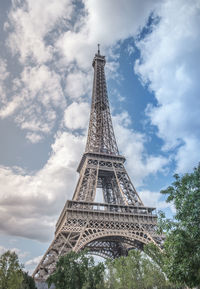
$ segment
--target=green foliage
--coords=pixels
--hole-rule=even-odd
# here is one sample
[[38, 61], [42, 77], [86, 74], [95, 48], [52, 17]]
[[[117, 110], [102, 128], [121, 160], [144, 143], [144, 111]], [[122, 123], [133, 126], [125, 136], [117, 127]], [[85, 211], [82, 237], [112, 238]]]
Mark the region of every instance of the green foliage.
[[147, 256], [147, 255], [140, 251], [136, 250], [131, 250], [127, 257], [121, 257], [112, 261], [107, 261], [107, 269], [106, 284], [108, 289], [138, 289], [163, 288], [173, 288], [169, 286], [164, 274], [158, 265]]
[[144, 250], [145, 254], [149, 256], [154, 263], [158, 265], [157, 266], [162, 270], [163, 273], [164, 269], [164, 255], [160, 248], [153, 243], [150, 243], [144, 246]]
[[29, 276], [27, 272], [23, 272], [23, 280], [21, 289], [37, 289], [35, 283], [34, 279], [30, 276]]
[[101, 263], [95, 265], [93, 257], [89, 256], [86, 256], [86, 252], [82, 251], [78, 253], [71, 251], [66, 255], [61, 257], [57, 263], [55, 272], [47, 279], [48, 286], [50, 287], [51, 283], [55, 285], [57, 289], [104, 289], [104, 265]]
[[169, 279], [175, 283], [186, 284], [190, 287], [194, 287], [200, 285], [200, 164], [191, 174], [186, 174], [183, 176], [175, 175], [175, 182], [165, 190], [161, 191], [161, 193], [167, 195], [167, 202], [173, 202], [176, 212], [174, 219], [171, 221], [162, 219], [162, 225], [163, 229], [166, 233], [166, 239], [164, 245], [164, 269]]
[[1, 255], [0, 260], [0, 289], [21, 289], [23, 278], [22, 267], [19, 263], [19, 261], [17, 255], [13, 252], [8, 251]]
[[6, 252], [0, 256], [0, 289], [36, 289], [35, 282], [33, 278], [28, 275], [28, 273], [24, 272], [23, 273], [22, 267], [19, 263], [18, 257], [16, 253], [8, 251]]

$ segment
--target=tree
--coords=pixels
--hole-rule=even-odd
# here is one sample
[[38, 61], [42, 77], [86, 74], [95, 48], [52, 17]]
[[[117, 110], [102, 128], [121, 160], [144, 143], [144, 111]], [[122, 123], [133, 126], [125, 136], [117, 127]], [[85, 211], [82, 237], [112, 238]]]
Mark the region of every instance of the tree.
[[134, 289], [167, 288], [172, 288], [168, 283], [166, 279], [164, 274], [158, 265], [145, 254], [138, 250], [130, 250], [127, 257], [121, 257], [116, 259], [112, 261], [107, 261], [107, 269], [106, 284], [108, 289]]
[[23, 280], [21, 289], [37, 289], [35, 283], [34, 279], [30, 276], [29, 276], [27, 272], [23, 272]]
[[19, 263], [18, 256], [13, 252], [8, 251], [1, 255], [0, 260], [0, 289], [21, 289], [22, 284], [23, 280], [22, 266]]
[[55, 272], [47, 279], [47, 281], [49, 288], [53, 283], [57, 289], [104, 289], [104, 267], [103, 263], [98, 263], [100, 264], [95, 265], [93, 257], [85, 255], [88, 253], [86, 251], [82, 251], [78, 253], [71, 251], [66, 255], [61, 257], [57, 263]]
[[185, 284], [190, 287], [200, 286], [200, 163], [197, 168], [195, 168], [193, 172], [180, 177], [178, 174], [174, 175], [175, 179], [175, 182], [165, 190], [161, 191], [161, 193], [167, 195], [167, 202], [173, 202], [176, 210], [174, 220], [163, 222], [163, 228], [166, 234], [166, 239], [164, 245], [164, 269], [169, 279], [175, 283]]

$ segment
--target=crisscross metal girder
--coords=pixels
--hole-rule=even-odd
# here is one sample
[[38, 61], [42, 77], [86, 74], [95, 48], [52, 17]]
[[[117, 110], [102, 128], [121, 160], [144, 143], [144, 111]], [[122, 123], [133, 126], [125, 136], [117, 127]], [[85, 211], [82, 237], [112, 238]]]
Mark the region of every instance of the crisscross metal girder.
[[78, 169], [80, 176], [74, 193], [73, 200], [78, 201], [94, 201], [96, 194], [98, 188], [102, 188], [103, 194], [104, 202], [116, 204], [133, 205], [143, 205], [142, 201], [139, 196], [130, 179], [123, 164], [126, 159], [121, 156], [117, 156], [105, 154], [97, 153], [93, 153], [85, 153], [82, 159]]

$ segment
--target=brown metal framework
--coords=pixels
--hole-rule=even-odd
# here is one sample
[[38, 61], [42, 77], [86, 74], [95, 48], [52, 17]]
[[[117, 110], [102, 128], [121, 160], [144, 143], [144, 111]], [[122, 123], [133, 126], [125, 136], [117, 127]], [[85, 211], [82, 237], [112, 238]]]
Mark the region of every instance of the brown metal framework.
[[[99, 49], [93, 60], [94, 75], [92, 99], [91, 111], [86, 149], [78, 168], [80, 176], [73, 196], [73, 200], [66, 203], [56, 225], [55, 237], [33, 274], [34, 278], [39, 281], [45, 281], [50, 274], [55, 270], [55, 266], [59, 257], [66, 254], [72, 250], [77, 252], [84, 248], [88, 248], [89, 252], [107, 258], [115, 258], [122, 255], [126, 255], [129, 249], [134, 248], [142, 249], [144, 244], [151, 242], [159, 244], [161, 239], [156, 235], [157, 217], [154, 212], [154, 208], [145, 207], [141, 200], [128, 175], [124, 166], [125, 158], [119, 154], [117, 145], [113, 129], [107, 93], [104, 69], [105, 63], [105, 56], [100, 55]], [[102, 188], [104, 203], [95, 202], [95, 197], [98, 192], [97, 188]]]

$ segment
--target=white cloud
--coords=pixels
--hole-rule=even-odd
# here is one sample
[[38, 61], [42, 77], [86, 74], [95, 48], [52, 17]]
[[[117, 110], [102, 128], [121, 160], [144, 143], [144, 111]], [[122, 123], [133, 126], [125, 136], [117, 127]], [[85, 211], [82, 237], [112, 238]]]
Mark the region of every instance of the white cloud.
[[88, 19], [88, 26], [91, 30], [89, 36], [97, 42], [98, 41], [109, 45], [118, 40], [126, 38], [133, 35], [137, 33], [140, 27], [143, 27], [150, 13], [154, 8], [157, 1], [142, 1], [142, 2], [138, 0], [134, 1], [130, 0], [126, 0], [122, 2], [118, 1], [100, 1], [86, 0], [85, 4], [89, 14]]
[[39, 256], [38, 256], [29, 260], [25, 262], [25, 266], [27, 270], [28, 269], [29, 274], [31, 275], [34, 271], [36, 267], [39, 263], [41, 260], [43, 256], [41, 255]]
[[25, 266], [33, 266], [34, 264], [34, 266], [38, 265], [43, 256], [41, 255], [42, 256], [38, 256], [34, 258], [27, 261], [26, 260]]
[[128, 55], [132, 55], [135, 51], [135, 50], [134, 46], [129, 44], [127, 48], [127, 51]]
[[14, 252], [18, 255], [19, 258], [24, 258], [28, 256], [30, 254], [27, 252], [23, 252], [18, 248], [11, 248], [0, 246], [0, 255], [4, 254], [5, 252], [9, 250], [9, 251]]
[[122, 153], [127, 159], [127, 164], [126, 164], [128, 172], [132, 178], [132, 180], [135, 186], [141, 185], [147, 176], [151, 174], [155, 174], [160, 171], [164, 171], [165, 166], [169, 164], [169, 160], [161, 155], [148, 155], [145, 150], [145, 144], [147, 141], [144, 135], [140, 133], [133, 131], [130, 127], [131, 121], [130, 117], [127, 112], [123, 112], [113, 118], [117, 141], [119, 146], [119, 148]]
[[7, 65], [6, 61], [0, 58], [0, 81], [4, 80], [9, 76], [9, 72], [7, 70]]
[[7, 69], [7, 64], [5, 60], [0, 58], [0, 102], [2, 102], [4, 104], [6, 98], [6, 94], [5, 92], [6, 88], [5, 83], [6, 78], [8, 78], [9, 74], [9, 73]]
[[13, 98], [10, 102], [8, 98], [8, 100], [4, 100], [3, 103], [4, 103], [2, 108], [0, 110], [0, 118], [2, 118], [2, 119], [7, 117], [13, 114], [19, 107], [21, 102], [20, 97], [17, 97]]
[[4, 26], [8, 33], [8, 38], [7, 43], [9, 47], [15, 55], [19, 54], [20, 63], [25, 65], [21, 74], [21, 78], [15, 78], [11, 96], [5, 103], [0, 113], [0, 117], [4, 118], [16, 114], [15, 120], [21, 128], [27, 131], [27, 139], [34, 143], [41, 140], [44, 134], [50, 133], [54, 127], [56, 122], [56, 115], [55, 108], [59, 107], [64, 110], [65, 108], [63, 91], [61, 85], [63, 78], [67, 71], [65, 92], [69, 98], [80, 101], [80, 98], [91, 91], [91, 72], [91, 56], [97, 43], [102, 42], [104, 47], [109, 49], [109, 54], [113, 60], [107, 64], [107, 69], [108, 75], [119, 77], [117, 71], [118, 67], [117, 58], [117, 53], [113, 54], [113, 49], [107, 46], [115, 45], [118, 40], [135, 35], [146, 22], [150, 13], [155, 9], [158, 1], [136, 1], [126, 0], [124, 4], [113, 1], [98, 1], [84, 0], [84, 8], [78, 10], [80, 17], [73, 17], [74, 23], [68, 21], [72, 16], [76, 16], [74, 5], [71, 0], [51, 1], [44, 0], [42, 4], [32, 0], [27, 0], [23, 2], [16, 1], [12, 3], [12, 7], [8, 17], [8, 22]]
[[[22, 73], [21, 78], [21, 86], [26, 87], [23, 91], [24, 97], [27, 100], [38, 101], [40, 105], [41, 105], [49, 110], [50, 106], [57, 107], [63, 107], [65, 104], [65, 100], [64, 100], [62, 88], [60, 83], [61, 79], [60, 75], [56, 73], [47, 66], [42, 64], [41, 66], [31, 67], [26, 67]], [[49, 114], [50, 118], [55, 117], [50, 115]]]
[[[0, 96], [2, 104], [0, 114], [0, 118], [12, 117], [21, 128], [27, 131], [27, 139], [34, 143], [40, 141], [44, 134], [50, 133], [55, 126], [57, 120], [56, 109], [59, 108], [64, 110], [66, 105], [62, 87], [61, 84], [64, 73], [60, 73], [57, 62], [59, 63], [54, 44], [59, 34], [66, 30], [69, 23], [68, 21], [72, 15], [74, 5], [71, 0], [62, 0], [58, 1], [54, 0], [45, 0], [41, 3], [33, 0], [27, 0], [23, 1], [12, 1], [11, 9], [8, 14], [8, 19], [4, 26], [8, 36], [6, 41], [7, 45], [15, 57], [11, 59], [20, 65], [16, 65], [16, 71], [12, 67], [10, 81], [7, 85], [10, 89], [5, 92], [5, 86], [2, 84], [8, 74], [5, 73], [6, 67], [6, 62], [1, 61], [0, 80]], [[4, 72], [4, 78], [2, 78]]]
[[32, 67], [28, 66], [24, 68], [20, 78], [17, 78], [13, 81], [15, 93], [4, 101], [4, 105], [0, 111], [0, 117], [3, 118], [13, 115], [15, 121], [22, 129], [27, 130], [27, 139], [33, 142], [41, 140], [42, 136], [38, 134], [36, 139], [36, 133], [39, 132], [45, 134], [50, 132], [55, 125], [57, 120], [57, 109], [64, 110], [66, 103], [61, 85], [61, 76], [53, 71], [51, 71], [49, 67], [44, 65]]
[[42, 136], [36, 133], [27, 133], [26, 138], [32, 143], [37, 143], [41, 141], [42, 140]]
[[91, 93], [92, 89], [92, 82], [91, 71], [92, 71], [90, 68], [90, 71], [84, 72], [81, 71], [81, 70], [71, 73], [68, 74], [66, 80], [66, 84], [65, 91], [70, 98], [75, 99], [79, 99], [85, 95]]
[[48, 240], [54, 229], [54, 226], [60, 212], [66, 200], [72, 197], [77, 176], [75, 173], [84, 145], [84, 138], [67, 133], [63, 133], [58, 135], [52, 147], [52, 154], [46, 165], [39, 171], [32, 175], [22, 174], [14, 169], [3, 167], [0, 168], [0, 189], [1, 193], [0, 198], [0, 231], [5, 234], [24, 237], [44, 241]]
[[200, 155], [199, 148], [200, 140], [197, 135], [197, 137], [194, 136], [191, 138], [184, 137], [184, 145], [179, 148], [177, 154], [175, 158], [177, 162], [177, 171], [182, 172], [186, 172], [189, 170], [187, 169], [192, 169], [197, 166], [199, 161], [200, 161]]
[[76, 62], [78, 66], [85, 69], [89, 67], [92, 55], [97, 44], [98, 43], [102, 43], [104, 49], [111, 45], [114, 45], [119, 40], [127, 38], [127, 37], [136, 35], [139, 30], [146, 22], [150, 14], [155, 8], [158, 2], [155, 0], [142, 1], [136, 0], [137, 1], [127, 0], [122, 2], [113, 0], [109, 1], [105, 0], [100, 1], [96, 0], [84, 0], [85, 10], [87, 13], [84, 18], [80, 17], [80, 22], [77, 30], [67, 32], [61, 35], [57, 43], [57, 48], [64, 54], [66, 63]]
[[162, 195], [158, 192], [154, 192], [147, 190], [143, 190], [138, 192], [145, 206], [152, 207], [156, 208], [158, 210], [162, 210], [171, 207], [171, 205], [163, 200], [162, 199]]
[[[64, 27], [67, 23], [67, 19], [71, 16], [73, 9], [72, 0], [45, 0], [41, 1], [27, 0], [25, 1], [12, 1], [12, 8], [8, 16], [10, 20], [7, 22], [6, 29], [13, 29], [9, 36], [7, 43], [11, 49], [14, 54], [19, 53], [21, 62], [24, 63], [30, 58], [37, 63], [41, 64], [47, 61], [52, 59], [54, 47], [46, 42], [45, 39], [48, 35], [55, 27], [60, 25], [62, 23]], [[56, 38], [56, 34], [54, 34], [54, 38]]]
[[152, 124], [158, 127], [158, 136], [162, 138], [165, 142], [163, 149], [168, 150], [173, 149], [178, 146], [176, 158], [178, 172], [185, 172], [192, 168], [199, 162], [200, 158], [199, 144], [200, 140], [199, 132], [200, 122], [199, 114], [200, 100], [199, 96], [200, 84], [199, 80], [200, 70], [200, 32], [199, 28], [200, 24], [200, 6], [198, 0], [189, 1], [171, 0], [165, 0], [156, 11], [160, 18], [160, 22], [154, 27], [152, 32], [137, 43], [141, 53], [141, 60], [136, 63], [135, 69], [145, 83], [149, 83], [150, 89], [154, 91], [156, 98], [158, 102], [158, 106], [148, 106], [147, 113], [151, 120]]
[[84, 102], [80, 103], [74, 102], [65, 110], [64, 118], [64, 122], [66, 127], [73, 130], [80, 129], [86, 129], [88, 124], [90, 111], [90, 107], [88, 103]]

